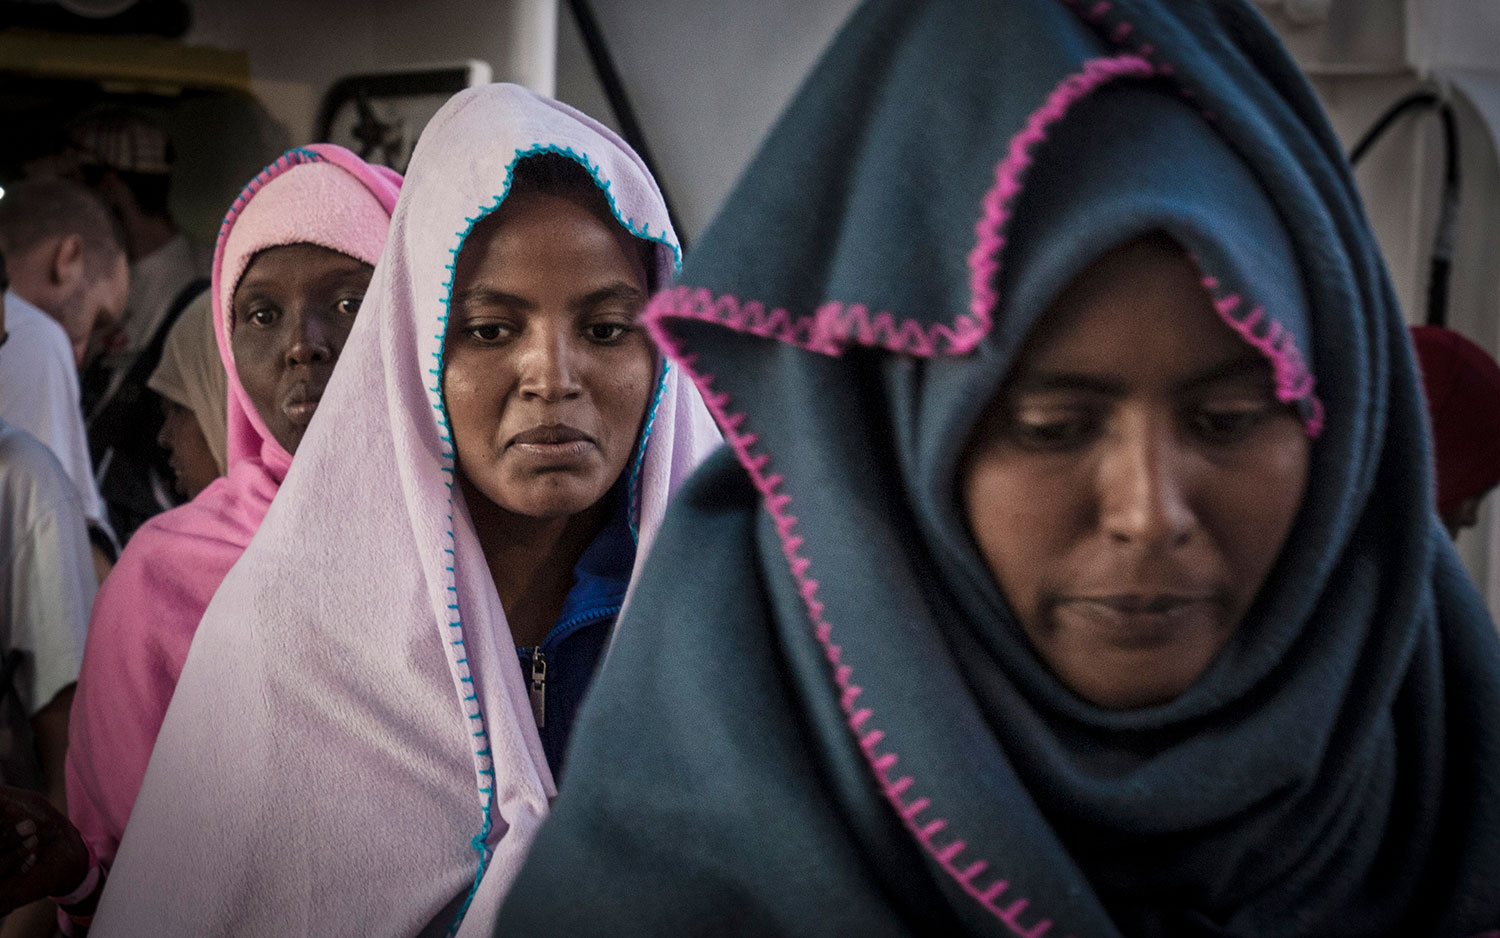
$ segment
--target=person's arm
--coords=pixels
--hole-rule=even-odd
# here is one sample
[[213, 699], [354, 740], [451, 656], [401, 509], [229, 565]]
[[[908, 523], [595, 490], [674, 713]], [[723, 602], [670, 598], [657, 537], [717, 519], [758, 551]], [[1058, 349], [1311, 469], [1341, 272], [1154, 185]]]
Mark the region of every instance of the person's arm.
[[53, 699], [34, 715], [31, 720], [45, 794], [49, 801], [63, 813], [67, 812], [64, 767], [69, 738], [69, 721], [76, 684], [70, 684], [58, 692]]
[[36, 855], [51, 854], [50, 861], [43, 870], [39, 862], [33, 890], [38, 899], [8, 915], [0, 925], [0, 938], [51, 938], [57, 930], [57, 907], [47, 896], [64, 894], [83, 880], [88, 872], [87, 850], [65, 819], [67, 810], [64, 771], [70, 711], [76, 685], [70, 684], [59, 692], [30, 719], [44, 787], [43, 794], [59, 815], [37, 828], [54, 833], [46, 845], [38, 841]]
[[97, 583], [102, 584], [118, 558], [118, 549], [114, 543], [111, 535], [95, 524], [89, 522], [87, 529], [91, 555]]
[[99, 583], [102, 583], [112, 569], [114, 563], [98, 545], [91, 545], [91, 554], [95, 575]]
[[27, 651], [34, 665], [21, 698], [41, 706], [32, 713], [31, 724], [43, 793], [9, 789], [0, 790], [0, 911], [37, 902], [8, 916], [0, 930], [0, 938], [21, 935], [53, 936], [56, 930], [56, 907], [44, 899], [50, 895], [67, 895], [91, 879], [89, 851], [77, 829], [67, 820], [65, 756], [69, 745], [69, 723], [89, 615], [98, 586], [78, 493], [53, 456], [30, 438], [20, 438], [17, 453], [29, 463], [39, 507], [14, 546], [10, 567], [12, 607], [9, 640], [13, 649]]
[[[5, 916], [0, 935], [54, 936], [59, 928], [58, 905], [74, 920], [72, 935], [83, 935], [103, 887], [103, 874], [79, 833], [62, 812], [40, 793], [16, 788], [0, 788], [0, 914]], [[81, 919], [85, 929], [81, 931], [75, 923]]]

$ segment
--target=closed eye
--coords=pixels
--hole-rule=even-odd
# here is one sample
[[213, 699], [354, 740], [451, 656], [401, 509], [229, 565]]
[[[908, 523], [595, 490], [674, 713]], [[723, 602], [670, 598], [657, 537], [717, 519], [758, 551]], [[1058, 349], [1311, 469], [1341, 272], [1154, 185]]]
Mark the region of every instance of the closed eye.
[[1222, 408], [1201, 408], [1191, 415], [1191, 429], [1201, 440], [1214, 445], [1229, 445], [1243, 440], [1269, 419], [1277, 411], [1274, 406], [1267, 404], [1251, 404], [1247, 405]]
[[1097, 416], [1089, 412], [1061, 414], [1029, 414], [1023, 411], [1010, 414], [1005, 427], [1005, 437], [1020, 448], [1037, 452], [1067, 452], [1086, 444], [1096, 436], [1101, 422]]

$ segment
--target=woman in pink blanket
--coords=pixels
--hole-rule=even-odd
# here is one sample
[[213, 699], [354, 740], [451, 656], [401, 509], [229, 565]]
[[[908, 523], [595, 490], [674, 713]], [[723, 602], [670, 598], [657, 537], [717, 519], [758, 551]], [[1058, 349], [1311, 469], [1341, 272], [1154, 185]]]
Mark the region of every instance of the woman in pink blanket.
[[512, 85], [490, 85], [457, 94], [428, 124], [412, 158], [383, 255], [318, 415], [257, 535], [214, 596], [195, 638], [93, 924], [93, 936], [489, 936], [499, 904], [554, 797], [569, 726], [671, 494], [720, 439], [697, 390], [656, 354], [639, 319], [649, 291], [673, 277], [679, 249], [660, 192], [639, 158], [609, 130], [570, 108]]
[[191, 643], [209, 601], [256, 532], [282, 482], [338, 360], [384, 245], [402, 179], [393, 170], [367, 164], [340, 146], [316, 145], [289, 151], [250, 182], [232, 206], [220, 230], [213, 265], [213, 316], [228, 381], [228, 471], [191, 502], [151, 519], [134, 535], [95, 601], [71, 720], [66, 772], [69, 816], [82, 838], [64, 837], [73, 849], [38, 849], [36, 854], [62, 877], [52, 882], [75, 882], [86, 849], [91, 870], [69, 905], [86, 918], [100, 871], [113, 861]]

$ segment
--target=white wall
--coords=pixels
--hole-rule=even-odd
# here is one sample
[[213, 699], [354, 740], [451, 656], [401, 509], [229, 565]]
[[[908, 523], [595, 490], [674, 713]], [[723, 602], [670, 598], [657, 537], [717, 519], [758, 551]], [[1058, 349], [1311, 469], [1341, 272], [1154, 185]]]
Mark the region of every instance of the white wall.
[[[1494, 260], [1500, 247], [1500, 5], [1490, 0], [1333, 0], [1327, 22], [1298, 28], [1273, 11], [1271, 16], [1300, 62], [1313, 73], [1313, 82], [1341, 139], [1350, 147], [1389, 104], [1418, 87], [1446, 87], [1453, 98], [1458, 124], [1462, 188], [1450, 286], [1448, 324], [1500, 357], [1500, 267]], [[1443, 156], [1441, 125], [1432, 111], [1403, 117], [1368, 156], [1356, 175], [1407, 320], [1416, 323], [1425, 318], [1429, 257], [1436, 226]], [[1483, 508], [1478, 526], [1463, 533], [1457, 543], [1461, 556], [1500, 622], [1500, 498], [1490, 497]]]
[[555, 92], [556, 0], [378, 0], [192, 0], [193, 26], [184, 39], [189, 44], [239, 50], [249, 55], [254, 103], [239, 105], [219, 98], [164, 103], [160, 117], [175, 139], [179, 158], [174, 183], [173, 208], [180, 225], [202, 241], [211, 244], [226, 206], [247, 179], [289, 146], [312, 142], [322, 97], [332, 83], [345, 75], [478, 59], [489, 63], [496, 80], [516, 81], [548, 94]]
[[554, 91], [556, 0], [346, 0], [193, 0], [193, 27], [184, 40], [191, 44], [240, 49], [249, 53], [253, 90], [274, 117], [285, 125], [293, 144], [310, 143], [321, 97], [335, 79], [348, 74], [479, 59], [490, 63], [496, 80], [515, 81], [549, 94]]
[[[857, 5], [856, 0], [725, 0], [694, 2], [679, 0], [593, 0], [592, 6], [679, 216], [677, 222], [688, 239], [700, 235], [770, 126], [848, 13]], [[614, 124], [565, 1], [561, 4], [556, 85], [559, 98], [609, 123]]]

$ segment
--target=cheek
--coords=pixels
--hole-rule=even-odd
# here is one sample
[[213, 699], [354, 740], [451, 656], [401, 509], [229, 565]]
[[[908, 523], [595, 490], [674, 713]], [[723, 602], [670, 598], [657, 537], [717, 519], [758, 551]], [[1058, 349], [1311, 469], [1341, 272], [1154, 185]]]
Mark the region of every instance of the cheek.
[[445, 405], [452, 425], [455, 442], [459, 447], [465, 447], [479, 430], [478, 425], [482, 411], [480, 375], [472, 363], [462, 356], [456, 356], [445, 364], [443, 379], [443, 393]]
[[231, 339], [231, 347], [237, 374], [246, 392], [258, 409], [262, 409], [274, 391], [279, 373], [279, 357], [275, 352], [276, 343], [272, 335], [261, 332], [250, 332], [246, 326], [236, 327]]
[[171, 423], [170, 435], [172, 448], [176, 451], [185, 454], [195, 456], [208, 451], [206, 439], [196, 419], [190, 415], [176, 415]]
[[1310, 463], [1310, 442], [1299, 428], [1267, 448], [1230, 477], [1221, 479], [1218, 513], [1224, 528], [1225, 551], [1231, 556], [1237, 578], [1250, 598], [1257, 592], [1277, 559], [1295, 521], [1306, 489]]
[[1024, 617], [1040, 592], [1048, 574], [1060, 568], [1067, 552], [1072, 521], [1078, 514], [1083, 484], [1062, 472], [1022, 464], [995, 453], [978, 452], [968, 460], [962, 470], [961, 500], [969, 528], [996, 582], [1017, 613]]
[[167, 409], [158, 439], [165, 448], [175, 451], [180, 447], [181, 419], [176, 406]]
[[340, 356], [354, 325], [355, 318], [344, 314], [335, 313], [331, 313], [325, 325], [326, 333], [335, 361]]
[[189, 446], [195, 454], [202, 471], [214, 477], [218, 476], [218, 468], [213, 456], [213, 452], [200, 425], [195, 420], [190, 424], [191, 430], [189, 436], [190, 441]]
[[613, 438], [628, 439], [629, 446], [633, 447], [652, 399], [656, 366], [654, 355], [643, 339], [641, 343], [629, 349], [628, 353], [600, 359], [595, 365], [600, 398], [599, 407]]
[[185, 430], [185, 421], [180, 417], [175, 415], [168, 420], [165, 432], [169, 448], [176, 452], [184, 452], [190, 441]]

